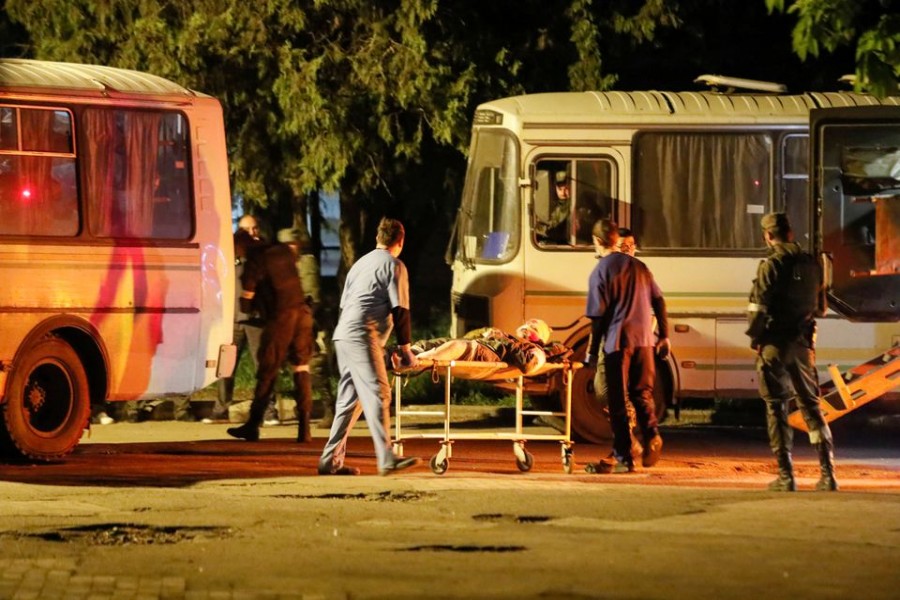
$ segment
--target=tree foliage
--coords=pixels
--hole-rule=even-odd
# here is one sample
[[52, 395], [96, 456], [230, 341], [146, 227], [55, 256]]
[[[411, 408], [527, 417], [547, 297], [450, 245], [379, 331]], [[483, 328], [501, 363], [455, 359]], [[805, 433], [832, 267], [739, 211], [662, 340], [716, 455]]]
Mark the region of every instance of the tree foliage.
[[[279, 206], [302, 207], [306, 195], [321, 189], [341, 191], [345, 264], [351, 264], [373, 217], [390, 211], [413, 223], [448, 219], [458, 191], [469, 128], [469, 118], [476, 104], [487, 98], [530, 91], [608, 88], [616, 77], [601, 70], [602, 49], [615, 41], [651, 39], [656, 27], [676, 25], [670, 1], [648, 0], [644, 2], [571, 0], [565, 10], [552, 12], [542, 0], [443, 3], [436, 0], [264, 0], [256, 3], [243, 0], [106, 0], [7, 0], [7, 11], [30, 32], [35, 58], [98, 63], [153, 72], [218, 97], [225, 107], [234, 189], [251, 205], [271, 210]], [[441, 176], [435, 157], [456, 172]], [[411, 190], [410, 180], [426, 186]], [[416, 176], [416, 169], [428, 172], [428, 177]]]
[[817, 57], [824, 51], [831, 53], [843, 46], [855, 46], [856, 64], [856, 75], [855, 88], [859, 91], [868, 91], [880, 97], [897, 94], [900, 77], [900, 8], [895, 0], [794, 0], [787, 6], [785, 0], [765, 0], [769, 11], [786, 11], [798, 18], [792, 37], [793, 49], [803, 61], [809, 56]]
[[[777, 14], [767, 18], [763, 3], [736, 3], [731, 0], [496, 0], [254, 0], [5, 0], [6, 13], [30, 39], [25, 53], [36, 58], [104, 64], [152, 72], [219, 98], [225, 110], [233, 188], [253, 211], [283, 224], [295, 214], [298, 225], [317, 190], [339, 190], [342, 204], [342, 252], [344, 269], [370, 244], [375, 221], [385, 214], [401, 218], [408, 224], [407, 257], [414, 278], [420, 250], [446, 239], [462, 184], [471, 116], [477, 103], [496, 97], [548, 91], [607, 89], [622, 85], [637, 87], [685, 86], [710, 63], [734, 75], [749, 76], [739, 69], [792, 69], [766, 27], [746, 27], [750, 19], [783, 20], [784, 0], [765, 0]], [[799, 0], [786, 9], [803, 18], [793, 42], [806, 40], [807, 56], [856, 42], [862, 83], [882, 80], [887, 69], [896, 75], [896, 23], [872, 7], [891, 5], [891, 0], [864, 0], [865, 9], [854, 10], [852, 0]], [[747, 30], [769, 33], [769, 39], [749, 39], [753, 53], [734, 45]], [[431, 263], [419, 269], [423, 277], [437, 272]], [[826, 10], [828, 4], [844, 8], [835, 16]]]

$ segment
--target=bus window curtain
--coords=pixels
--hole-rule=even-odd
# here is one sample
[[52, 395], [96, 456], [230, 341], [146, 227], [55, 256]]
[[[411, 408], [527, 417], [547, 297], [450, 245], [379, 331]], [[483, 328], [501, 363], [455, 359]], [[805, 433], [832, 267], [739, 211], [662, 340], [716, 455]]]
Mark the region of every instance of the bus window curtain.
[[159, 177], [157, 161], [159, 146], [161, 115], [157, 113], [139, 112], [127, 112], [125, 122], [126, 197], [128, 202], [127, 219], [127, 230], [130, 237], [152, 238], [154, 222], [154, 205], [155, 191], [159, 184]]
[[[14, 227], [16, 233], [28, 235], [39, 235], [52, 232], [53, 228], [54, 200], [58, 198], [61, 186], [52, 177], [53, 158], [48, 156], [20, 156], [18, 160], [20, 190], [16, 223]], [[46, 150], [52, 135], [53, 112], [48, 110], [37, 110], [21, 109], [20, 114], [23, 151]]]
[[88, 109], [83, 118], [86, 141], [86, 173], [88, 196], [91, 208], [91, 229], [97, 236], [149, 238], [153, 233], [154, 189], [158, 182], [156, 159], [158, 153], [160, 116], [155, 113], [132, 111], [112, 111], [97, 109]]
[[758, 228], [759, 219], [768, 206], [771, 145], [766, 135], [718, 134], [661, 134], [642, 134], [639, 144], [638, 167], [639, 178], [636, 197], [637, 215], [640, 225], [640, 243], [645, 248], [718, 249], [753, 249], [761, 245]]
[[114, 177], [116, 126], [116, 114], [112, 111], [97, 109], [89, 109], [84, 111], [82, 122], [83, 132], [82, 153], [86, 185], [86, 198], [89, 209], [91, 231], [96, 235], [103, 236], [115, 235], [114, 223], [118, 221], [114, 211], [116, 210]]

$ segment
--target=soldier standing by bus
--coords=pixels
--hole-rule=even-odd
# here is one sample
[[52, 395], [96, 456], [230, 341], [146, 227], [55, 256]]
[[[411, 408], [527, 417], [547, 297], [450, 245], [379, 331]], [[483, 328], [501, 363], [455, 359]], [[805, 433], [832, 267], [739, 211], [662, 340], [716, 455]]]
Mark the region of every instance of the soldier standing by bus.
[[793, 241], [793, 232], [786, 213], [769, 213], [760, 220], [764, 238], [770, 255], [760, 263], [750, 294], [748, 313], [749, 326], [747, 333], [756, 352], [760, 395], [765, 402], [770, 445], [778, 463], [778, 478], [769, 484], [769, 489], [775, 491], [796, 491], [796, 486], [792, 466], [793, 431], [788, 422], [788, 402], [794, 398], [808, 427], [810, 440], [817, 450], [822, 474], [815, 487], [821, 491], [836, 491], [838, 486], [834, 476], [833, 443], [832, 434], [820, 408], [814, 346], [816, 329], [815, 316], [819, 309], [819, 293], [823, 284], [821, 271], [814, 257]]

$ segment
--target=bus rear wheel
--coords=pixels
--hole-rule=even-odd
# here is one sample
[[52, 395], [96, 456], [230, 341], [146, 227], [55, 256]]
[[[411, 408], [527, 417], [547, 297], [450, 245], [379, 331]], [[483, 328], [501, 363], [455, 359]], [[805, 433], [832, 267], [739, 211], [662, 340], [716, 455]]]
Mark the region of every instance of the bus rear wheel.
[[8, 450], [23, 457], [38, 461], [49, 461], [60, 458], [71, 452], [80, 440], [90, 415], [89, 390], [86, 373], [78, 355], [68, 343], [56, 337], [49, 336], [40, 340], [24, 352], [17, 361], [10, 376], [2, 417], [3, 426], [2, 437]]
[[[612, 432], [604, 399], [598, 400], [594, 392], [594, 382], [595, 368], [585, 367], [575, 371], [572, 386], [572, 414], [571, 427], [575, 441], [585, 443], [607, 443], [612, 440]], [[674, 391], [674, 379], [670, 367], [665, 361], [656, 360], [656, 378], [654, 386], [654, 401], [657, 419], [661, 423], [665, 418], [668, 405], [672, 403]]]

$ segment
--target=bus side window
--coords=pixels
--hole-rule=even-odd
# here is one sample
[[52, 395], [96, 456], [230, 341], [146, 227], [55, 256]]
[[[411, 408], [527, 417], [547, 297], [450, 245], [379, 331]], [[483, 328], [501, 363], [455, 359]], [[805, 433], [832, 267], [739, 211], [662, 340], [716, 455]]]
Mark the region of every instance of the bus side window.
[[615, 219], [614, 211], [613, 178], [614, 167], [612, 162], [607, 160], [584, 160], [577, 162], [575, 182], [576, 209], [575, 216], [575, 236], [577, 245], [592, 245], [593, 241], [592, 236], [593, 225], [600, 219]]
[[156, 184], [154, 191], [154, 217], [153, 236], [161, 238], [183, 238], [190, 234], [191, 221], [190, 216], [189, 184], [186, 125], [184, 118], [179, 114], [167, 114], [160, 125], [160, 140], [158, 148]]
[[[567, 246], [574, 247], [593, 246], [592, 229], [598, 219], [615, 218], [615, 163], [606, 158], [563, 160], [546, 160], [539, 163], [535, 171], [535, 188], [533, 192], [533, 229], [538, 246]], [[569, 192], [564, 201], [560, 196], [560, 184], [564, 185]]]
[[809, 150], [808, 146], [809, 138], [806, 134], [791, 134], [785, 136], [782, 143], [781, 179], [782, 189], [782, 206], [778, 208], [788, 214], [796, 240], [804, 246], [808, 246], [810, 242], [810, 214], [808, 192], [809, 176], [808, 156]]
[[644, 250], [701, 250], [721, 252], [760, 250], [764, 244], [758, 226], [762, 215], [768, 209], [772, 176], [772, 141], [770, 132], [748, 131], [695, 132], [691, 131], [644, 131], [635, 136], [633, 155], [634, 187], [632, 206], [635, 232]]
[[16, 150], [18, 142], [16, 112], [14, 108], [10, 107], [0, 107], [0, 150]]
[[83, 114], [84, 145], [82, 154], [87, 183], [86, 198], [90, 206], [91, 232], [101, 237], [182, 240], [190, 237], [192, 229], [190, 217], [190, 190], [187, 150], [187, 127], [181, 113], [99, 108], [87, 108]]
[[3, 183], [0, 192], [0, 209], [3, 215], [0, 235], [70, 236], [78, 235], [79, 223], [74, 158], [72, 154], [72, 131], [71, 114], [65, 110], [18, 107], [0, 107], [0, 168]]

